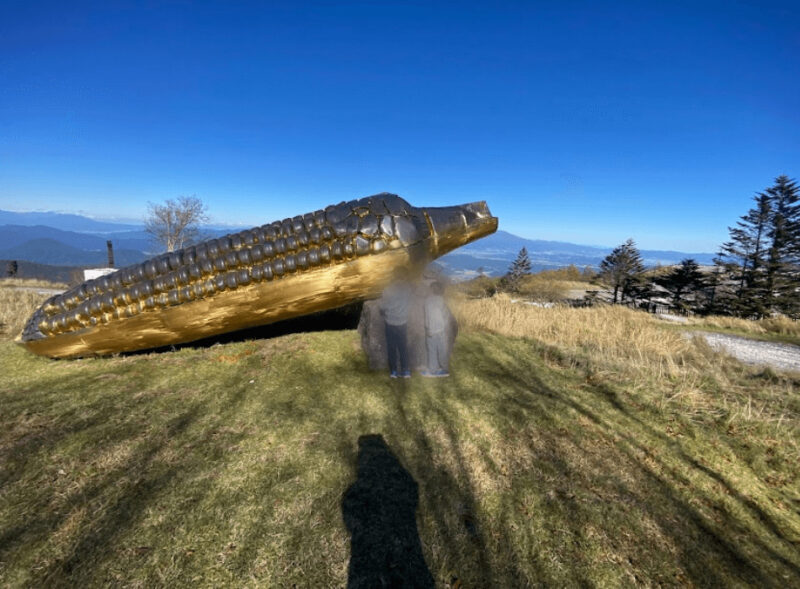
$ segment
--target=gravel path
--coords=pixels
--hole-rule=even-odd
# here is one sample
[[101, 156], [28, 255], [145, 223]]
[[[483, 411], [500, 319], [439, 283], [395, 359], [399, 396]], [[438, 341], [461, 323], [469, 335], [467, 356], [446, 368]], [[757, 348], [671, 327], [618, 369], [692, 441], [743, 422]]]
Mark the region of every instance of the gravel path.
[[727, 353], [744, 363], [754, 365], [766, 365], [779, 370], [800, 372], [800, 346], [788, 344], [760, 341], [737, 336], [716, 333], [695, 331], [686, 333], [690, 336], [701, 335], [713, 349]]
[[655, 314], [654, 317], [663, 320], [679, 323], [688, 323], [688, 319], [684, 316], [680, 316], [669, 314]]

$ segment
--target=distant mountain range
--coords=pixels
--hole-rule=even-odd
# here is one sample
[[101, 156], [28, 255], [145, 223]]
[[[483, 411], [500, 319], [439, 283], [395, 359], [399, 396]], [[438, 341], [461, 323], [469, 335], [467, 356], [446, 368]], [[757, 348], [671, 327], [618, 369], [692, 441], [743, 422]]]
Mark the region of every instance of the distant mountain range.
[[[526, 239], [501, 230], [494, 234], [465, 246], [437, 260], [449, 274], [466, 278], [481, 270], [486, 274], [495, 276], [504, 274], [521, 249], [526, 247], [534, 272], [563, 267], [573, 264], [579, 268], [587, 266], [597, 267], [604, 257], [612, 251], [613, 247], [604, 247], [581, 245], [565, 242]], [[640, 250], [645, 266], [668, 265], [675, 264], [686, 258], [692, 258], [700, 264], [713, 264], [714, 253], [689, 253], [665, 250]]]
[[81, 215], [52, 212], [16, 212], [0, 210], [0, 225], [14, 225], [31, 226], [42, 225], [67, 231], [103, 233], [141, 230], [143, 225], [127, 224], [92, 219]]
[[[84, 216], [51, 212], [21, 213], [0, 210], [0, 260], [16, 260], [58, 266], [101, 266], [106, 264], [106, 240], [113, 241], [116, 266], [124, 266], [141, 261], [158, 252], [142, 225], [93, 220]], [[522, 247], [528, 250], [534, 271], [557, 268], [573, 264], [579, 267], [596, 266], [613, 249], [562, 242], [525, 239], [503, 231], [494, 234], [464, 247], [439, 259], [438, 263], [450, 274], [459, 277], [470, 277], [480, 269], [488, 275], [499, 275], [505, 272]], [[645, 263], [649, 266], [674, 264], [687, 257], [694, 258], [699, 264], [711, 264], [714, 254], [641, 250]], [[204, 230], [210, 238], [239, 230], [239, 228], [211, 226]]]

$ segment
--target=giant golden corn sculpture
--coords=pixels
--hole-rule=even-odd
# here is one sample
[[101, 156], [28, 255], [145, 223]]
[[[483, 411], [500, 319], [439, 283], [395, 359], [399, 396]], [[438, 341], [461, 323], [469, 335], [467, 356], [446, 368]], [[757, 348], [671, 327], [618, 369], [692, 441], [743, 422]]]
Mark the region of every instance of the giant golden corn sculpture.
[[18, 342], [37, 354], [59, 358], [127, 352], [193, 341], [211, 336], [330, 309], [379, 295], [398, 265], [420, 269], [430, 261], [462, 245], [494, 232], [498, 225], [484, 201], [453, 207], [415, 208], [397, 195], [383, 193], [211, 240], [121, 269], [110, 275], [83, 283], [46, 301], [29, 320]]

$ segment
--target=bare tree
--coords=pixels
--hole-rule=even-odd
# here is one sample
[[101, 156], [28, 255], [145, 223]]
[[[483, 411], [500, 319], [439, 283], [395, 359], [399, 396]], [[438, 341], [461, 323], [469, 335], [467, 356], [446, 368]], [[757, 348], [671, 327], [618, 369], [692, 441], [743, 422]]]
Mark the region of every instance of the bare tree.
[[157, 242], [165, 247], [167, 251], [173, 251], [184, 247], [197, 240], [200, 234], [199, 225], [208, 221], [207, 206], [197, 196], [181, 196], [174, 200], [168, 199], [162, 204], [148, 203], [148, 214], [145, 220], [145, 229]]

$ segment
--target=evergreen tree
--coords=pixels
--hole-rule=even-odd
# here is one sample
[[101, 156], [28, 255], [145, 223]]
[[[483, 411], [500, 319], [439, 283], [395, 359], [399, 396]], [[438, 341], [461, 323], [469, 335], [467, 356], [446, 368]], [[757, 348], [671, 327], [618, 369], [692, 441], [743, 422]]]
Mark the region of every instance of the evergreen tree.
[[717, 265], [711, 273], [706, 276], [705, 303], [702, 308], [696, 305], [696, 310], [709, 314], [724, 314], [729, 312], [729, 310], [724, 297], [719, 294], [724, 280], [723, 276], [724, 270], [721, 266]]
[[654, 296], [653, 283], [642, 271], [633, 275], [625, 281], [621, 290], [621, 302], [623, 303], [629, 299], [633, 301], [646, 301], [650, 299]]
[[743, 316], [762, 316], [766, 313], [765, 302], [765, 282], [766, 256], [768, 248], [768, 235], [772, 212], [769, 196], [765, 193], [759, 193], [754, 197], [755, 205], [746, 215], [742, 216], [735, 227], [729, 227], [730, 240], [721, 247], [715, 261], [736, 285], [734, 292], [728, 292], [717, 301], [718, 305], [728, 307], [728, 311]]
[[673, 304], [676, 308], [683, 309], [687, 308], [686, 296], [692, 294], [696, 296], [706, 285], [705, 276], [700, 272], [699, 267], [695, 260], [688, 258], [681, 261], [680, 264], [665, 275], [657, 279], [657, 283], [665, 288], [669, 291], [672, 298]]
[[644, 268], [641, 255], [632, 239], [628, 239], [625, 243], [615, 248], [600, 264], [600, 275], [613, 289], [613, 303], [624, 302], [626, 297], [631, 297], [635, 298], [642, 293], [641, 289], [645, 284], [642, 275]]
[[504, 281], [508, 289], [512, 291], [518, 291], [521, 285], [522, 278], [531, 273], [531, 264], [527, 250], [524, 246], [519, 252], [517, 257], [514, 262], [510, 265], [509, 270]]
[[800, 317], [800, 293], [797, 288], [800, 283], [800, 190], [795, 182], [786, 176], [781, 176], [775, 179], [775, 184], [755, 197], [755, 206], [733, 227], [729, 228], [730, 240], [723, 245], [715, 261], [736, 284], [736, 289], [721, 290], [716, 298], [715, 306], [729, 312], [747, 317], [764, 317], [777, 310], [793, 317]]
[[798, 258], [800, 251], [800, 191], [795, 181], [790, 180], [786, 175], [777, 177], [774, 185], [766, 190], [773, 212], [768, 235], [771, 240], [767, 258], [765, 277], [766, 294], [765, 303], [769, 311], [776, 310], [794, 317], [800, 312], [800, 293], [798, 293], [798, 278], [800, 278], [800, 266]]

